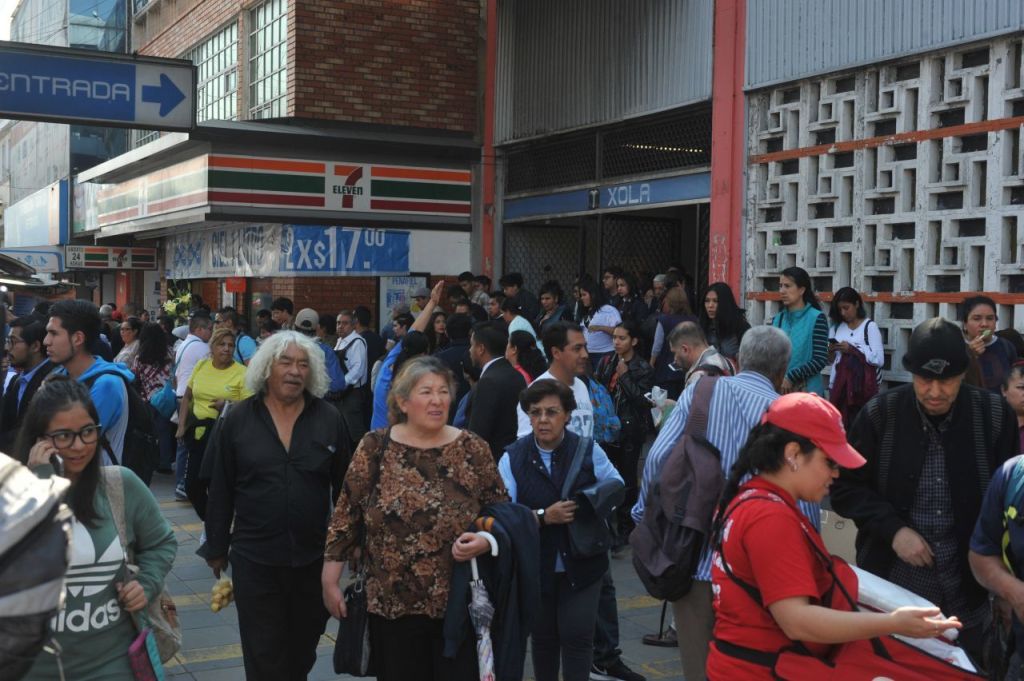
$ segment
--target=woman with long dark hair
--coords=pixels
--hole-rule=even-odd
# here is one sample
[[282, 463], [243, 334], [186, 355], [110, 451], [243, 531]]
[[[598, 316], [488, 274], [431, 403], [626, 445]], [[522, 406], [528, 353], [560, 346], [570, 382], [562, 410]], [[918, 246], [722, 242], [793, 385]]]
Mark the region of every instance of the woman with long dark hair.
[[835, 293], [830, 305], [829, 316], [831, 323], [829, 333], [829, 360], [832, 366], [829, 382], [829, 399], [843, 414], [844, 426], [849, 427], [864, 404], [879, 391], [878, 373], [884, 362], [884, 349], [879, 326], [868, 317], [860, 294], [851, 287], [843, 287]]
[[648, 314], [648, 308], [642, 297], [642, 290], [638, 287], [635, 277], [627, 273], [622, 273], [616, 280], [616, 293], [619, 300], [617, 306], [622, 320], [630, 320], [638, 324], [642, 323]]
[[599, 361], [605, 356], [613, 353], [612, 334], [616, 325], [622, 321], [619, 311], [606, 300], [604, 287], [590, 280], [580, 282], [580, 300], [582, 307], [582, 315], [581, 324], [587, 345], [587, 351], [591, 360], [592, 366], [596, 367]]
[[430, 322], [424, 332], [428, 340], [428, 354], [433, 354], [438, 351], [447, 348], [450, 342], [447, 335], [447, 320], [448, 314], [443, 310], [435, 310], [430, 317]]
[[114, 361], [118, 362], [130, 367], [134, 360], [135, 356], [139, 351], [139, 336], [143, 326], [141, 321], [136, 317], [132, 316], [124, 320], [119, 327], [119, 332], [123, 345], [121, 349], [115, 357]]
[[539, 292], [539, 302], [542, 310], [533, 323], [533, 325], [541, 337], [545, 329], [551, 325], [560, 321], [572, 321], [572, 314], [564, 302], [564, 292], [557, 281], [552, 280], [543, 284]]
[[845, 562], [830, 556], [819, 533], [797, 508], [797, 501], [820, 503], [841, 468], [856, 468], [866, 463], [862, 456], [848, 444], [835, 407], [816, 395], [797, 393], [783, 396], [772, 403], [761, 424], [754, 428], [729, 473], [713, 530], [715, 557], [711, 565], [715, 615], [714, 638], [706, 664], [709, 680], [772, 679], [775, 659], [799, 640], [811, 655], [826, 658], [834, 644], [894, 634], [930, 639], [947, 629], [960, 629], [960, 621], [942, 617], [938, 608], [900, 608], [890, 613], [858, 612], [843, 594], [856, 595], [857, 577]]
[[789, 366], [782, 388], [782, 392], [811, 392], [824, 396], [824, 384], [821, 372], [828, 360], [828, 325], [808, 274], [803, 268], [791, 267], [784, 270], [779, 277], [779, 291], [783, 308], [772, 320], [772, 324], [785, 332], [791, 341], [792, 349]]
[[724, 356], [735, 362], [743, 334], [751, 327], [745, 316], [745, 310], [739, 307], [730, 286], [723, 282], [715, 282], [710, 285], [705, 293], [699, 316], [701, 326], [709, 345], [714, 347]]
[[[26, 678], [35, 681], [63, 678], [81, 680], [134, 678], [126, 651], [137, 635], [131, 614], [141, 612], [152, 599], [158, 598], [177, 552], [177, 541], [150, 489], [129, 469], [115, 466], [101, 467], [101, 449], [110, 451], [87, 387], [67, 376], [51, 376], [37, 391], [28, 408], [15, 448], [18, 457], [42, 479], [58, 475], [71, 481], [66, 502], [74, 514], [64, 609], [54, 618], [53, 635], [60, 653], [41, 652]], [[112, 507], [112, 495], [121, 499], [126, 546], [122, 545]], [[128, 571], [128, 550], [137, 572]]]
[[524, 378], [528, 385], [547, 370], [548, 364], [543, 355], [537, 347], [535, 338], [528, 331], [518, 330], [510, 333], [505, 357]]
[[[148, 403], [151, 397], [163, 388], [170, 376], [170, 372], [173, 361], [173, 353], [167, 342], [166, 334], [158, 323], [150, 322], [143, 325], [139, 337], [138, 352], [129, 368], [135, 376], [138, 383], [140, 396]], [[151, 407], [160, 447], [160, 457], [157, 472], [170, 473], [176, 450], [175, 427], [170, 420], [162, 416], [156, 409]]]
[[636, 500], [638, 488], [637, 480], [640, 455], [645, 441], [654, 428], [651, 416], [651, 404], [645, 396], [654, 387], [654, 369], [642, 357], [639, 351], [639, 326], [631, 320], [624, 320], [615, 327], [613, 334], [614, 354], [608, 356], [598, 365], [594, 377], [607, 388], [614, 402], [616, 412], [621, 424], [621, 431], [617, 442], [604, 444], [606, 451], [622, 477], [626, 488], [626, 498], [617, 511], [616, 548], [624, 546], [634, 526], [630, 512]]

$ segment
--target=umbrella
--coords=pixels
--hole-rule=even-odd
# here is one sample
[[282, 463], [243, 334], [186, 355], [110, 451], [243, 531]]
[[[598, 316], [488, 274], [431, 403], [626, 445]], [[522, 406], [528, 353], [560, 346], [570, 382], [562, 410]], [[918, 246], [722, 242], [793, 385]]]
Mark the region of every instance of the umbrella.
[[[490, 600], [485, 584], [479, 575], [476, 558], [472, 558], [471, 563], [472, 579], [470, 583], [471, 597], [469, 605], [469, 613], [477, 638], [477, 650], [479, 674], [480, 681], [495, 681], [493, 648], [490, 633], [490, 627], [494, 614], [494, 607]], [[496, 539], [488, 532], [477, 532], [487, 540], [491, 548], [490, 554], [495, 557], [499, 551]]]

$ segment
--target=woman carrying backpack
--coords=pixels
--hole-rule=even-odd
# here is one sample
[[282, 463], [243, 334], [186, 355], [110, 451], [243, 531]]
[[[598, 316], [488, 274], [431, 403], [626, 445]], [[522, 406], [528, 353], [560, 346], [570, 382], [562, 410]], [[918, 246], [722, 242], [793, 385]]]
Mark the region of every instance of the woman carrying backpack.
[[[820, 535], [797, 508], [796, 501], [821, 502], [841, 468], [858, 468], [866, 460], [848, 444], [835, 407], [815, 394], [795, 393], [778, 398], [748, 438], [725, 484], [713, 533], [715, 553], [712, 568], [715, 618], [714, 635], [706, 668], [708, 680], [719, 681], [791, 678], [772, 674], [781, 654], [795, 655], [804, 669], [817, 667], [816, 661], [833, 653], [835, 644], [896, 634], [917, 638], [933, 638], [948, 629], [960, 629], [961, 623], [955, 618], [943, 618], [938, 608], [902, 607], [890, 613], [853, 611], [843, 592], [856, 599], [857, 579], [851, 568], [840, 559], [829, 557]], [[806, 647], [806, 656], [793, 649], [798, 641]]]
[[829, 361], [832, 367], [829, 383], [829, 399], [839, 410], [843, 417], [844, 426], [848, 428], [865, 403], [879, 391], [878, 375], [884, 360], [884, 349], [879, 326], [867, 317], [862, 298], [856, 290], [845, 286], [835, 293], [830, 306], [829, 315], [831, 322], [829, 333]]
[[[143, 325], [139, 338], [138, 351], [129, 367], [136, 378], [140, 396], [148, 405], [152, 396], [163, 388], [164, 384], [169, 380], [174, 353], [167, 343], [164, 331], [158, 323], [150, 322]], [[160, 455], [157, 472], [164, 473], [172, 473], [171, 465], [175, 457], [176, 444], [174, 436], [175, 426], [170, 420], [162, 415], [150, 403], [150, 407], [160, 447]]]
[[[65, 607], [52, 621], [53, 637], [60, 648], [59, 658], [49, 651], [40, 653], [26, 679], [44, 681], [61, 678], [83, 681], [133, 678], [127, 649], [139, 633], [133, 623], [150, 601], [159, 597], [177, 551], [177, 541], [155, 498], [142, 481], [126, 467], [101, 467], [100, 448], [109, 449], [98, 422], [98, 415], [85, 385], [64, 376], [53, 376], [43, 384], [30, 403], [15, 450], [40, 479], [59, 474], [72, 482], [66, 500], [75, 517], [72, 524], [71, 561], [65, 588]], [[112, 476], [119, 476], [123, 495], [122, 508], [126, 546], [121, 545], [115, 516], [116, 494]], [[129, 571], [126, 550], [130, 552], [137, 572]]]
[[602, 444], [624, 481], [626, 490], [626, 499], [617, 511], [617, 530], [613, 550], [624, 547], [634, 526], [630, 512], [637, 498], [638, 484], [638, 467], [641, 450], [647, 437], [654, 429], [650, 411], [652, 406], [645, 395], [650, 392], [654, 384], [654, 369], [638, 353], [638, 325], [627, 319], [616, 326], [613, 333], [614, 354], [603, 358], [597, 369], [595, 377], [608, 391], [612, 397], [621, 426], [618, 442]]

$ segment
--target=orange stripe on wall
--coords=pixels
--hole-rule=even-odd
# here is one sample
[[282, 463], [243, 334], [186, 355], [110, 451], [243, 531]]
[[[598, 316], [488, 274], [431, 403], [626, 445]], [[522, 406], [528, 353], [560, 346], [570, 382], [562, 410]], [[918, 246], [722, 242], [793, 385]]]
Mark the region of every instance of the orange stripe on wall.
[[335, 165], [333, 171], [335, 175], [347, 176], [353, 172], [361, 166]]
[[324, 173], [326, 167], [324, 163], [293, 161], [273, 159], [243, 157], [221, 156], [209, 155], [209, 163], [211, 167], [284, 171], [314, 173]]
[[471, 173], [467, 171], [458, 171], [438, 170], [373, 166], [371, 170], [371, 176], [377, 178], [411, 179], [462, 182], [471, 182]]
[[832, 153], [838, 153], [895, 144], [983, 133], [1008, 129], [1024, 125], [1024, 116], [989, 120], [929, 130], [921, 130], [869, 138], [839, 142], [755, 155], [750, 156], [749, 164], [754, 164], [795, 159]]

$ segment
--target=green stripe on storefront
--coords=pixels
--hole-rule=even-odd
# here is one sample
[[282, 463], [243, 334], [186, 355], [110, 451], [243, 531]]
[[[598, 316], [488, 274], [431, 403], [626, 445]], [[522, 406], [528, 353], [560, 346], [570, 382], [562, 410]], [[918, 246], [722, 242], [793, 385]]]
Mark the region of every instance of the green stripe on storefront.
[[206, 174], [204, 169], [192, 173], [151, 184], [147, 188], [147, 202], [150, 203], [187, 194], [206, 189]]
[[106, 253], [90, 253], [86, 252], [83, 259], [87, 262], [101, 262], [106, 263], [110, 256]]
[[137, 208], [139, 204], [139, 190], [135, 189], [124, 193], [109, 197], [99, 199], [98, 204], [99, 214], [111, 213], [129, 208]]
[[371, 185], [371, 193], [374, 198], [395, 198], [458, 201], [471, 202], [471, 187], [467, 184], [449, 184], [384, 180], [372, 180]]
[[325, 177], [319, 176], [285, 175], [265, 173], [244, 173], [210, 169], [208, 185], [212, 189], [246, 189], [251, 190], [325, 194]]

